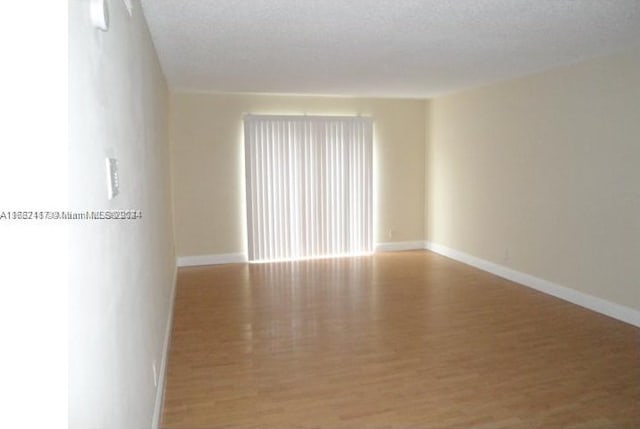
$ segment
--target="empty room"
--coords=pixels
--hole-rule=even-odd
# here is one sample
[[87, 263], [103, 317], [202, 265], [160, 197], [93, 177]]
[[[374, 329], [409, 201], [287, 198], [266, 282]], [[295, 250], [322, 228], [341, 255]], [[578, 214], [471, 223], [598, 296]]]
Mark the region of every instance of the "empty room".
[[68, 427], [72, 429], [337, 428], [640, 428], [640, 1], [634, 0], [68, 0], [68, 198], [64, 218], [69, 245], [68, 330]]

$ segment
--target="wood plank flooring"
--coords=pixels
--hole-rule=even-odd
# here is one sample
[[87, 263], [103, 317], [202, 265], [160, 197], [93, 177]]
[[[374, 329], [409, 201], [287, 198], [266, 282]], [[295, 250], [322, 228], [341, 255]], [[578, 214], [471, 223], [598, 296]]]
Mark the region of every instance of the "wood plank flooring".
[[221, 428], [640, 428], [640, 329], [623, 323], [426, 251], [375, 254], [367, 257], [267, 264], [236, 264], [180, 269], [161, 427], [168, 429]]

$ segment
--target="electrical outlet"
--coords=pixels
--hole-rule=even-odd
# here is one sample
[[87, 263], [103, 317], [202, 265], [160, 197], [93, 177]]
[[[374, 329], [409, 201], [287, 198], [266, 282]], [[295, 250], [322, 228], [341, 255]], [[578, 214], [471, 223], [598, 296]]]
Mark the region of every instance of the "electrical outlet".
[[154, 382], [154, 386], [157, 387], [158, 383], [157, 368], [155, 359], [152, 363], [152, 367]]
[[118, 166], [117, 159], [113, 158], [106, 158], [107, 180], [107, 191], [109, 200], [113, 199], [119, 192], [119, 183]]
[[388, 231], [388, 238], [393, 238], [395, 230], [393, 229], [395, 228], [390, 228]]
[[506, 248], [504, 253], [504, 257], [503, 259], [505, 264], [508, 264], [510, 261], [510, 257], [509, 250], [510, 249]]

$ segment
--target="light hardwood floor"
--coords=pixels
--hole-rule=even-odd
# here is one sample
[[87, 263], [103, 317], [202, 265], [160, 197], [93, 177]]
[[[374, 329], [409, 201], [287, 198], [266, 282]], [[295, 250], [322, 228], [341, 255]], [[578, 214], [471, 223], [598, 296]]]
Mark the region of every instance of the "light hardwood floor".
[[367, 257], [270, 264], [236, 264], [180, 269], [162, 423], [162, 428], [560, 428], [640, 428], [640, 329], [623, 323], [426, 251], [377, 254]]

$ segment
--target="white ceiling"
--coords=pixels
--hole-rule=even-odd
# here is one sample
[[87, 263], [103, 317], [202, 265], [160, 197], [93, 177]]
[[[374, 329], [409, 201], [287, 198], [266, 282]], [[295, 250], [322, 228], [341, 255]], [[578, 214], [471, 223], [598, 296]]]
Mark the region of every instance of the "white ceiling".
[[596, 56], [604, 55], [640, 44], [640, 0], [186, 0], [142, 0], [144, 11], [165, 73], [171, 88], [208, 91], [343, 95], [422, 98], [523, 75]]

